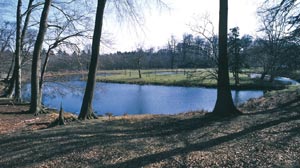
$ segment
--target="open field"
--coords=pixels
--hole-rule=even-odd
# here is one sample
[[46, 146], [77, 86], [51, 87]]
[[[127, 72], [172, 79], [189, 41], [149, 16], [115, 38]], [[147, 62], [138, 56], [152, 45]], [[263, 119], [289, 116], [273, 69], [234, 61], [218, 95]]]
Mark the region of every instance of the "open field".
[[[125, 70], [103, 71], [98, 71], [97, 81], [106, 82], [119, 83], [142, 84], [168, 85], [179, 86], [190, 86], [213, 87], [217, 87], [217, 81], [212, 69], [182, 69], [170, 70], [166, 69], [164, 70], [142, 70], [142, 78], [139, 79], [138, 70]], [[258, 79], [251, 79], [248, 75], [255, 71], [251, 70], [246, 70], [240, 74], [240, 85], [236, 86], [234, 84], [234, 80], [231, 74], [230, 77], [230, 84], [233, 89], [281, 89], [285, 87], [278, 83], [271, 83], [267, 81], [262, 81]]]

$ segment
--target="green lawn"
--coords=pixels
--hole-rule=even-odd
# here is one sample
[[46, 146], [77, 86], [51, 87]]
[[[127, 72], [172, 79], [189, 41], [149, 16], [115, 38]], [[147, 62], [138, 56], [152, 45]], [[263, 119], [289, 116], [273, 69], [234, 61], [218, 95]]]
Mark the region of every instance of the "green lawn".
[[[176, 86], [192, 86], [217, 87], [217, 81], [213, 74], [213, 69], [177, 69], [173, 70], [165, 69], [161, 69], [159, 70], [142, 70], [142, 78], [139, 78], [138, 71], [136, 70], [124, 70], [98, 71], [97, 81], [106, 82], [120, 83], [141, 84], [169, 85]], [[285, 86], [282, 85], [271, 83], [257, 79], [249, 79], [248, 74], [253, 72], [253, 70], [244, 70], [242, 74], [240, 74], [240, 85], [236, 87], [234, 84], [234, 80], [231, 73], [230, 76], [230, 83], [232, 88], [241, 89], [281, 89]]]

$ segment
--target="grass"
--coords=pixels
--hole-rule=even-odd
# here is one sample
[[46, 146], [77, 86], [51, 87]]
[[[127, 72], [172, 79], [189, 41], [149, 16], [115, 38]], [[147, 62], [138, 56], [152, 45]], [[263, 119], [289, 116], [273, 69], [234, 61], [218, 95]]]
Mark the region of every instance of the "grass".
[[[181, 86], [209, 87], [213, 88], [217, 87], [217, 81], [213, 74], [213, 69], [177, 69], [173, 70], [164, 69], [160, 70], [142, 70], [142, 78], [139, 78], [138, 71], [136, 70], [122, 70], [104, 71], [100, 71], [97, 73], [102, 75], [97, 77], [97, 81], [106, 82], [119, 83], [140, 84], [144, 85], [145, 84], [164, 85]], [[285, 86], [278, 84], [274, 83], [270, 83], [266, 81], [262, 81], [258, 79], [252, 79], [248, 77], [248, 74], [253, 72], [253, 70], [244, 70], [244, 72], [240, 74], [240, 86], [235, 86], [234, 81], [232, 74], [230, 74], [230, 84], [233, 89], [262, 89], [266, 90], [271, 89], [283, 89]]]

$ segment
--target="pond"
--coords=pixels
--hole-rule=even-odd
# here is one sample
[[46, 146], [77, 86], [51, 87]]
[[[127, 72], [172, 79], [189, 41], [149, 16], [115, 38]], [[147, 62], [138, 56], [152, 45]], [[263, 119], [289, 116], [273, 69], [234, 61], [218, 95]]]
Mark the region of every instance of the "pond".
[[[216, 89], [207, 88], [187, 87], [160, 86], [150, 85], [117, 84], [109, 83], [97, 83], [95, 91], [93, 106], [97, 114], [104, 114], [110, 111], [113, 115], [134, 114], [173, 114], [204, 109], [205, 110], [212, 111], [216, 100], [216, 96], [217, 92]], [[43, 98], [43, 104], [49, 107], [59, 109], [61, 101], [63, 104], [63, 109], [66, 111], [78, 114], [80, 110], [85, 86], [86, 82], [80, 81], [71, 81], [67, 82], [48, 82], [45, 86]], [[255, 91], [232, 91], [232, 94], [235, 104], [239, 104], [244, 102], [251, 98], [257, 98], [263, 95], [263, 91]], [[28, 100], [30, 95], [30, 84], [26, 84], [23, 88], [23, 98]]]

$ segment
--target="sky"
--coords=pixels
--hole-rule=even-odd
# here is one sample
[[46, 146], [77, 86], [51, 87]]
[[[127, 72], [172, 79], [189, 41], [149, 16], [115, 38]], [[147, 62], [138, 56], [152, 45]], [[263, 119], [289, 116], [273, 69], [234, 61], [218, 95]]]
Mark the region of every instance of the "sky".
[[[213, 22], [217, 35], [218, 26], [219, 0], [167, 0], [167, 2], [169, 9], [165, 9], [157, 10], [153, 9], [144, 11], [144, 22], [142, 26], [132, 26], [131, 23], [118, 23], [110, 20], [109, 16], [107, 16], [104, 26], [104, 32], [109, 34], [109, 38], [113, 40], [113, 46], [110, 48], [102, 48], [102, 52], [130, 51], [142, 46], [145, 49], [153, 47], [156, 49], [165, 46], [172, 35], [179, 41], [181, 40], [184, 33], [190, 33], [195, 36], [198, 35], [191, 31], [189, 25], [197, 22], [201, 16], [208, 15]], [[257, 17], [256, 12], [262, 0], [229, 0], [229, 15], [228, 28], [239, 26], [240, 30], [240, 35], [248, 34], [255, 36], [258, 29], [259, 21]]]
[[[137, 25], [127, 21], [128, 20], [121, 21], [117, 19], [110, 14], [105, 14], [104, 17], [103, 31], [105, 40], [111, 41], [112, 45], [101, 47], [101, 53], [108, 53], [120, 51], [131, 51], [141, 47], [144, 49], [152, 48], [157, 49], [165, 47], [173, 34], [178, 42], [182, 39], [183, 34], [190, 33], [197, 37], [197, 34], [191, 31], [190, 25], [204, 22], [199, 19], [201, 16], [208, 15], [214, 24], [215, 34], [217, 34], [218, 28], [219, 0], [161, 0], [167, 4], [168, 8], [157, 9], [155, 6], [150, 9], [139, 11], [145, 15], [143, 15], [144, 21], [141, 25]], [[255, 37], [258, 29], [259, 23], [256, 13], [257, 9], [262, 1], [263, 0], [229, 0], [229, 19], [228, 28], [232, 28], [238, 26], [240, 29], [240, 35], [249, 34]], [[10, 11], [2, 11], [0, 18], [5, 14], [5, 19], [9, 18], [10, 14], [14, 15], [14, 10]], [[8, 0], [0, 0], [0, 3], [6, 2], [7, 4], [11, 4], [14, 0], [6, 1]], [[136, 2], [144, 2], [138, 0]], [[151, 0], [144, 0], [147, 2]]]

